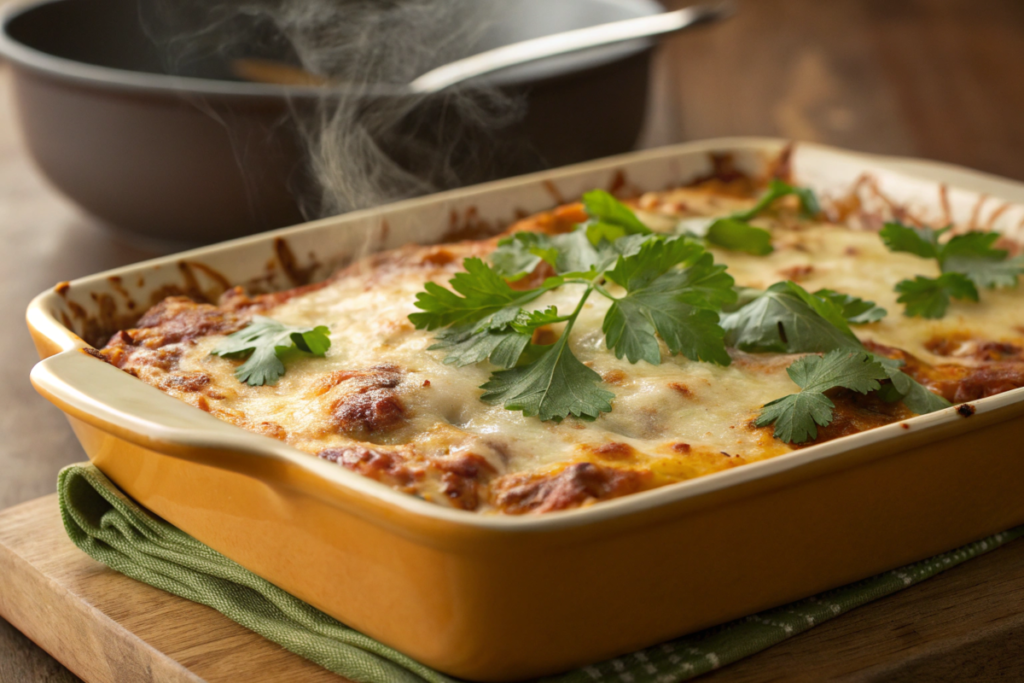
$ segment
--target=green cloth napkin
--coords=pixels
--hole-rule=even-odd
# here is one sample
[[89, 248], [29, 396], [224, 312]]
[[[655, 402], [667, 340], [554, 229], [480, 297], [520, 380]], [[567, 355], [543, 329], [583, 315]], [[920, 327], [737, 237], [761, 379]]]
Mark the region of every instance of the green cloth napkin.
[[[332, 671], [359, 683], [447, 683], [455, 681], [352, 629], [262, 579], [144, 509], [122, 494], [99, 470], [88, 464], [75, 464], [59, 472], [58, 491], [62, 517], [69, 537], [84, 552], [122, 574], [189, 600], [212, 607], [235, 622]], [[544, 679], [546, 683], [609, 681], [632, 683], [671, 683], [687, 680], [758, 652], [857, 607], [920, 582], [972, 558], [999, 547], [1024, 534], [1022, 526], [935, 557], [809, 598], [624, 656]]]

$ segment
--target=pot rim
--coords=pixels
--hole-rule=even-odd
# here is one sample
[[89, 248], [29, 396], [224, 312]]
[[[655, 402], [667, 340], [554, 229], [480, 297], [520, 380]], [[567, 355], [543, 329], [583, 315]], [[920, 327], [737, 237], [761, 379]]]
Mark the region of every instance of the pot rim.
[[[229, 98], [252, 99], [304, 99], [319, 100], [328, 95], [344, 96], [354, 93], [351, 88], [299, 85], [285, 85], [159, 74], [91, 64], [55, 55], [23, 43], [10, 34], [10, 25], [23, 16], [45, 6], [68, 2], [70, 0], [43, 0], [39, 2], [19, 3], [0, 11], [0, 55], [19, 67], [56, 79], [102, 89], [156, 94], [195, 95], [212, 95]], [[624, 61], [641, 53], [652, 50], [656, 43], [654, 38], [640, 38], [615, 45], [587, 50], [591, 55], [586, 65], [575, 67], [562, 67], [540, 77], [495, 77], [483, 82], [502, 87], [528, 85], [587, 72], [606, 65]], [[654, 0], [589, 0], [624, 7], [632, 6], [646, 16], [661, 13], [665, 9]], [[408, 94], [400, 86], [360, 86], [364, 90], [355, 94], [374, 96]]]

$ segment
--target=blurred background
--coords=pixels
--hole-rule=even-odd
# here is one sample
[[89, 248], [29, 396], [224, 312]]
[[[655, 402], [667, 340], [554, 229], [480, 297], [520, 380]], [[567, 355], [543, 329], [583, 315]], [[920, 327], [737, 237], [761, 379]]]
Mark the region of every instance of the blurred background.
[[[290, 13], [294, 3], [255, 0], [229, 5], [148, 2], [141, 7], [146, 30], [120, 45], [116, 37], [131, 32], [109, 9], [114, 0], [63, 0], [78, 13], [12, 29], [19, 40], [68, 59], [115, 67], [136, 58], [140, 74], [163, 70], [224, 79], [229, 91], [194, 92], [169, 105], [164, 88], [129, 78], [101, 87], [88, 69], [67, 80], [16, 64], [25, 54], [0, 62], [0, 273], [6, 296], [0, 297], [0, 339], [6, 360], [0, 367], [0, 509], [52, 492], [58, 469], [84, 457], [60, 413], [32, 391], [27, 376], [36, 356], [22, 319], [31, 297], [56, 283], [151, 257], [189, 243], [207, 242], [415, 194], [628, 150], [723, 136], [772, 136], [823, 143], [859, 151], [939, 160], [1024, 182], [1024, 2], [1015, 0], [744, 0], [728, 20], [655, 41], [626, 44], [602, 53], [500, 75], [488, 87], [435, 100], [367, 97], [355, 72], [375, 81], [400, 82], [477, 46], [660, 10], [650, 2], [532, 3], [540, 11], [479, 30], [465, 26], [466, 4], [389, 0], [390, 21], [333, 22], [339, 2], [321, 2], [318, 12]], [[0, 682], [70, 681], [78, 679], [0, 620]], [[315, 89], [356, 82], [325, 108]], [[284, 84], [295, 92], [288, 101], [267, 92]], [[155, 62], [144, 39], [167, 49]], [[261, 21], [239, 24], [239, 5]], [[173, 168], [192, 168], [173, 180]]]

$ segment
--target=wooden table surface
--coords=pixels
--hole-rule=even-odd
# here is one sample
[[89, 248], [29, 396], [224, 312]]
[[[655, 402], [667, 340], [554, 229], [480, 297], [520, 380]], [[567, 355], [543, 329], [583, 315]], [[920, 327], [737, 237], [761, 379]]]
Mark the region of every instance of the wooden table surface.
[[[641, 143], [646, 146], [725, 135], [769, 135], [821, 142], [864, 151], [938, 159], [1024, 181], [1024, 1], [1007, 0], [745, 0], [738, 15], [726, 25], [671, 39], [658, 54], [650, 121]], [[20, 143], [5, 67], [0, 67], [0, 226], [4, 247], [0, 252], [0, 279], [5, 289], [0, 301], [0, 339], [5, 357], [0, 373], [0, 509], [52, 492], [57, 471], [64, 465], [84, 457], [61, 414], [33, 392], [27, 375], [36, 358], [22, 319], [29, 298], [54, 283], [150, 257], [154, 253], [125, 243], [50, 188], [33, 167]], [[0, 682], [77, 681], [75, 677], [10, 626], [0, 620]], [[978, 680], [990, 680], [990, 669], [959, 670], [959, 681], [977, 671]], [[1024, 654], [1017, 647], [1018, 675], [1024, 676]], [[757, 680], [756, 667], [747, 666], [743, 680]], [[855, 649], [855, 633], [841, 644]], [[726, 669], [714, 678], [733, 680]], [[930, 590], [922, 585], [906, 592]]]

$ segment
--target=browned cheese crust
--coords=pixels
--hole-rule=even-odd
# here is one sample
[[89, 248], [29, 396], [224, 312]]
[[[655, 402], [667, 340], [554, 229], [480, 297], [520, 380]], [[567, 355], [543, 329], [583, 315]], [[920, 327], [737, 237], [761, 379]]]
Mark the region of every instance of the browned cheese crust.
[[[660, 444], [643, 454], [629, 438], [607, 439], [576, 445], [559, 461], [521, 470], [508, 469], [509, 445], [499, 435], [468, 437], [465, 428], [455, 419], [423, 428], [418, 398], [436, 390], [437, 379], [424, 378], [421, 367], [389, 360], [338, 369], [331, 366], [306, 384], [294, 400], [320, 412], [314, 427], [303, 430], [237, 409], [235, 401], [248, 387], [215, 381], [212, 373], [182, 362], [195, 345], [243, 328], [252, 316], [339, 281], [354, 282], [367, 291], [385, 285], [397, 273], [417, 272], [420, 281], [446, 282], [467, 256], [483, 256], [495, 248], [497, 238], [438, 246], [412, 246], [372, 256], [336, 274], [326, 283], [251, 298], [239, 289], [230, 290], [217, 305], [197, 303], [185, 297], [169, 297], [145, 313], [132, 328], [116, 333], [96, 355], [153, 386], [235, 425], [290, 443], [317, 456], [399, 490], [467, 510], [490, 510], [509, 514], [542, 513], [587, 505], [726, 469], [792, 450], [771, 437], [771, 428], [754, 428], [751, 414], [737, 418], [747, 446], [723, 449], [677, 437], [671, 425], [650, 427]], [[867, 340], [869, 350], [906, 362], [906, 371], [924, 385], [954, 403], [968, 402], [1024, 386], [1024, 359], [1020, 345], [1012, 340], [974, 338], [969, 330], [956, 334], [946, 333], [928, 340], [924, 346], [936, 357], [950, 362], [928, 362], [902, 349]], [[809, 446], [913, 417], [903, 405], [837, 389], [828, 395], [836, 405], [835, 418]], [[582, 206], [575, 202], [521, 221], [507, 231], [565, 232], [586, 218]], [[720, 168], [716, 176], [703, 180], [702, 192], [725, 200], [757, 193], [747, 177]], [[734, 352], [734, 366], [751, 373], [779, 374], [789, 361]], [[680, 379], [664, 382], [672, 400], [681, 404], [699, 402], [708, 382]], [[632, 370], [622, 368], [602, 371], [609, 388], [629, 385]], [[787, 266], [778, 277], [797, 280], [815, 276], [815, 265]], [[410, 334], [409, 322], [396, 319], [382, 326], [381, 336]], [[533, 287], [552, 273], [544, 263], [515, 287]], [[557, 429], [585, 429], [568, 421]]]

